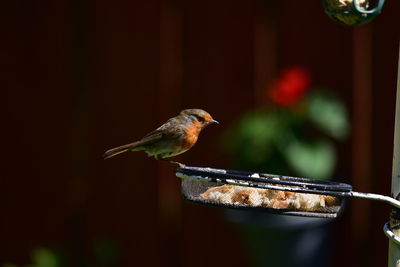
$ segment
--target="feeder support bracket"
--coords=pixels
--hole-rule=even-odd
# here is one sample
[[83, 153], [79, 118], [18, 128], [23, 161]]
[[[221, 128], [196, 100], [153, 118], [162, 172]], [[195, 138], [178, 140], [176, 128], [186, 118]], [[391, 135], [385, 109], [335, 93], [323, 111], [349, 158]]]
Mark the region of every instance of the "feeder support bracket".
[[[399, 60], [397, 81], [396, 104], [395, 118], [394, 135], [393, 155], [392, 178], [392, 184], [391, 191], [392, 197], [398, 200], [400, 199], [400, 60]], [[386, 225], [387, 230], [391, 232], [391, 237], [385, 229], [385, 232], [389, 239], [388, 267], [396, 267], [400, 266], [400, 245], [398, 241], [400, 236], [400, 209], [392, 207], [390, 217], [390, 221], [388, 227]]]

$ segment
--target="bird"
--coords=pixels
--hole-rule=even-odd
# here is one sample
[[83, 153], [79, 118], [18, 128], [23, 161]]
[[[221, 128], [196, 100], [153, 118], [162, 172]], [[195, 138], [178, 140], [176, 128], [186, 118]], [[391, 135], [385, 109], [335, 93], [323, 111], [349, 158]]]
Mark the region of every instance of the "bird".
[[[205, 127], [211, 124], [219, 124], [219, 122], [213, 119], [209, 113], [201, 109], [185, 109], [180, 112], [178, 116], [171, 118], [155, 130], [146, 135], [138, 141], [134, 142], [107, 150], [103, 155], [104, 159], [107, 159], [128, 151], [145, 151], [149, 157], [153, 157], [158, 160], [166, 160], [166, 159], [183, 153], [193, 147], [197, 141], [200, 133]], [[181, 167], [186, 166], [181, 163], [173, 161], [169, 162], [177, 164]]]

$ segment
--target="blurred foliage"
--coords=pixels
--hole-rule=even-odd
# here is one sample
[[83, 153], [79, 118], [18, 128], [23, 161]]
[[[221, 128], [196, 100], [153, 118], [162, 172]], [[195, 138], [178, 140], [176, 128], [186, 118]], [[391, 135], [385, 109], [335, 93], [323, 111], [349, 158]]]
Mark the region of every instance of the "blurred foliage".
[[97, 263], [93, 266], [117, 266], [117, 260], [119, 256], [119, 250], [118, 246], [114, 240], [110, 239], [102, 239], [95, 243], [93, 252], [95, 261]]
[[319, 90], [312, 94], [309, 100], [308, 117], [313, 121], [315, 125], [323, 131], [335, 138], [341, 140], [345, 139], [349, 135], [350, 127], [348, 119], [347, 109], [341, 101], [333, 95], [321, 90]]
[[113, 240], [109, 238], [104, 238], [96, 241], [92, 249], [91, 259], [84, 257], [80, 252], [78, 256], [74, 251], [64, 250], [57, 250], [46, 248], [39, 248], [32, 250], [31, 257], [32, 264], [19, 265], [13, 264], [4, 264], [0, 267], [58, 267], [81, 266], [94, 266], [98, 267], [105, 266], [118, 266], [119, 249], [117, 243]]
[[39, 249], [34, 250], [32, 256], [34, 264], [30, 265], [27, 266], [29, 267], [58, 267], [59, 265], [59, 261], [55, 253], [47, 249], [43, 248], [39, 248]]
[[350, 127], [347, 110], [345, 106], [333, 93], [320, 89], [309, 88], [311, 79], [307, 71], [300, 67], [285, 69], [271, 87], [266, 88], [271, 105], [267, 107], [247, 112], [238, 121], [224, 136], [225, 144], [233, 155], [235, 166], [241, 169], [307, 177], [323, 179], [330, 178], [334, 171], [337, 157], [335, 143], [343, 140], [349, 135]]
[[[48, 249], [44, 248], [39, 248], [34, 250], [33, 251], [31, 256], [32, 260], [32, 264], [24, 265], [22, 266], [27, 267], [57, 267], [61, 266], [60, 263], [59, 259], [54, 252]], [[4, 267], [18, 267], [18, 265], [10, 264], [5, 264], [1, 266]]]

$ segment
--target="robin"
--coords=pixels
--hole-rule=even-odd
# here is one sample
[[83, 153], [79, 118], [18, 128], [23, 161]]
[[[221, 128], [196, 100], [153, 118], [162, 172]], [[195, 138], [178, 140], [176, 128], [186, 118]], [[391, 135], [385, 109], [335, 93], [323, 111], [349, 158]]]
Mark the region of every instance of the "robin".
[[[208, 112], [200, 109], [185, 109], [177, 116], [170, 119], [154, 131], [144, 136], [141, 140], [111, 149], [106, 151], [103, 156], [106, 159], [127, 151], [145, 151], [149, 156], [153, 156], [156, 160], [161, 160], [178, 155], [185, 152], [194, 146], [202, 129], [203, 129], [210, 124], [218, 122], [212, 118]], [[171, 161], [170, 162], [184, 166], [183, 164]]]

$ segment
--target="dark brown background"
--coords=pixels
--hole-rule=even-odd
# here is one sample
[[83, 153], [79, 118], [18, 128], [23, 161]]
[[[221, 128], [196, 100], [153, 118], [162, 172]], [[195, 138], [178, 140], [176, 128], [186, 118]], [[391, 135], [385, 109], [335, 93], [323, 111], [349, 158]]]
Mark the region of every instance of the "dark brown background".
[[[149, 159], [141, 153], [134, 153], [104, 162], [101, 156], [105, 149], [137, 139], [185, 107], [200, 107], [210, 112], [222, 124], [206, 129], [195, 148], [178, 159], [193, 165], [229, 167], [229, 159], [219, 144], [222, 130], [246, 110], [263, 104], [264, 85], [274, 77], [281, 68], [300, 63], [309, 68], [313, 75], [313, 85], [331, 88], [344, 99], [352, 114], [352, 138], [339, 147], [339, 162], [335, 178], [352, 184], [359, 191], [390, 194], [394, 112], [400, 25], [398, 19], [400, 1], [388, 0], [381, 15], [368, 25], [357, 27], [348, 27], [337, 24], [325, 15], [320, 1], [152, 1], [79, 1], [15, 1], [2, 2], [0, 20], [1, 24], [0, 63], [2, 140], [0, 198], [0, 263], [26, 264], [30, 262], [29, 253], [36, 247], [65, 248], [70, 266], [84, 266], [82, 258], [93, 259], [93, 246], [105, 239], [114, 240], [118, 248], [118, 265], [123, 266], [249, 266], [251, 261], [235, 228], [225, 220], [219, 209], [196, 206], [181, 202], [178, 182], [170, 165]], [[335, 239], [330, 261], [333, 266], [386, 266], [388, 240], [381, 231], [390, 210], [382, 204], [355, 200], [335, 223]], [[202, 253], [211, 246], [218, 247], [219, 252]]]

